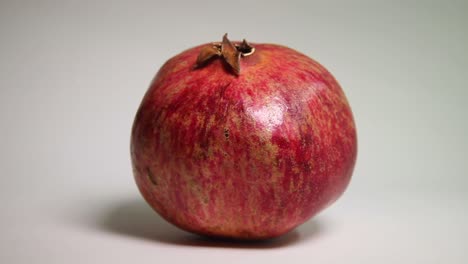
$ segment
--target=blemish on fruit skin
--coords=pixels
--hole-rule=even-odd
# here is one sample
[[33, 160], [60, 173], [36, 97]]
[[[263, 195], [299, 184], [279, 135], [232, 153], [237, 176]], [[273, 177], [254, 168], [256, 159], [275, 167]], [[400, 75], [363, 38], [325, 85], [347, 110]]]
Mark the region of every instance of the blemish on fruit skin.
[[152, 185], [157, 186], [158, 184], [156, 180], [149, 167], [147, 167], [147, 176], [149, 180], [152, 184]]
[[[256, 44], [256, 53], [241, 62], [242, 71], [238, 77], [228, 74], [217, 59], [199, 70], [192, 70], [190, 63], [182, 67], [181, 61], [195, 61], [199, 48], [190, 49], [165, 63], [150, 87], [137, 114], [132, 134], [132, 157], [136, 180], [143, 195], [158, 212], [182, 228], [198, 233], [236, 237], [248, 236], [269, 237], [282, 233], [293, 228], [318, 212], [338, 197], [347, 185], [355, 162], [356, 138], [351, 111], [339, 86], [330, 74], [319, 64], [300, 54], [280, 46]], [[297, 69], [299, 77], [283, 75], [284, 71], [291, 68]], [[291, 57], [279, 61], [273, 56], [280, 51]], [[264, 73], [274, 77], [276, 83], [265, 81], [260, 78]], [[151, 181], [150, 171], [158, 171], [157, 181]], [[152, 192], [154, 184], [158, 186], [158, 192]], [[329, 132], [332, 127], [335, 133]]]

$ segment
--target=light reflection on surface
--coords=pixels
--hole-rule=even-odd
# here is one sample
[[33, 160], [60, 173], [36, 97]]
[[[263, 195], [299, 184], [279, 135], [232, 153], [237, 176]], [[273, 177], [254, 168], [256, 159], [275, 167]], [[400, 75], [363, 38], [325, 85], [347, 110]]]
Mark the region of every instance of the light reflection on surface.
[[284, 112], [288, 109], [284, 104], [280, 98], [275, 97], [264, 105], [258, 106], [252, 106], [247, 108], [247, 112], [255, 121], [259, 123], [267, 129], [270, 133], [277, 127], [283, 123]]

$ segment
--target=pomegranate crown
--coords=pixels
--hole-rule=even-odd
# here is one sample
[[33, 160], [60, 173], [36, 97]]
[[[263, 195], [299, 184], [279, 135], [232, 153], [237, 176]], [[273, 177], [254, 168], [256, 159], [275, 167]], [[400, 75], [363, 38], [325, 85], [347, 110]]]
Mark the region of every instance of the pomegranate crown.
[[204, 66], [214, 58], [222, 58], [230, 67], [236, 75], [240, 75], [240, 58], [248, 56], [255, 52], [255, 48], [248, 43], [245, 39], [239, 44], [235, 44], [230, 41], [227, 36], [226, 32], [223, 37], [222, 42], [215, 42], [208, 45], [202, 47], [196, 61], [195, 67], [199, 68]]

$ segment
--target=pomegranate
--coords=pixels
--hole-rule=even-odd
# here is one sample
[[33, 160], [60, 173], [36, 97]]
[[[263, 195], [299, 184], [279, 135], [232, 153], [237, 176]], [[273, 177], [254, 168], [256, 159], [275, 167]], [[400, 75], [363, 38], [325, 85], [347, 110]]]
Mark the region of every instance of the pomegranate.
[[205, 44], [187, 50], [168, 60], [159, 71], [148, 89], [136, 114], [131, 137], [131, 156], [136, 183], [145, 200], [166, 220], [187, 231], [208, 236], [250, 240], [272, 238], [292, 230], [331, 204], [344, 192], [351, 178], [357, 154], [357, 137], [351, 109], [340, 86], [331, 74], [316, 61], [290, 48], [272, 44], [250, 44], [246, 42], [230, 42], [226, 34], [222, 42]]

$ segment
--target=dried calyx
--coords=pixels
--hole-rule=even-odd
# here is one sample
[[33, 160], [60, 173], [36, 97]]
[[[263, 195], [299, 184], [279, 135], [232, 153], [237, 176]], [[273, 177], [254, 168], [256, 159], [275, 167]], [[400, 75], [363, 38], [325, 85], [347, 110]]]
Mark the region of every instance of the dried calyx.
[[198, 56], [196, 63], [196, 68], [200, 67], [204, 65], [214, 57], [222, 57], [227, 64], [231, 67], [235, 74], [240, 75], [240, 58], [243, 57], [248, 56], [254, 53], [255, 49], [244, 39], [242, 43], [238, 44], [233, 44], [227, 37], [227, 32], [223, 37], [222, 42], [213, 43], [202, 48]]

